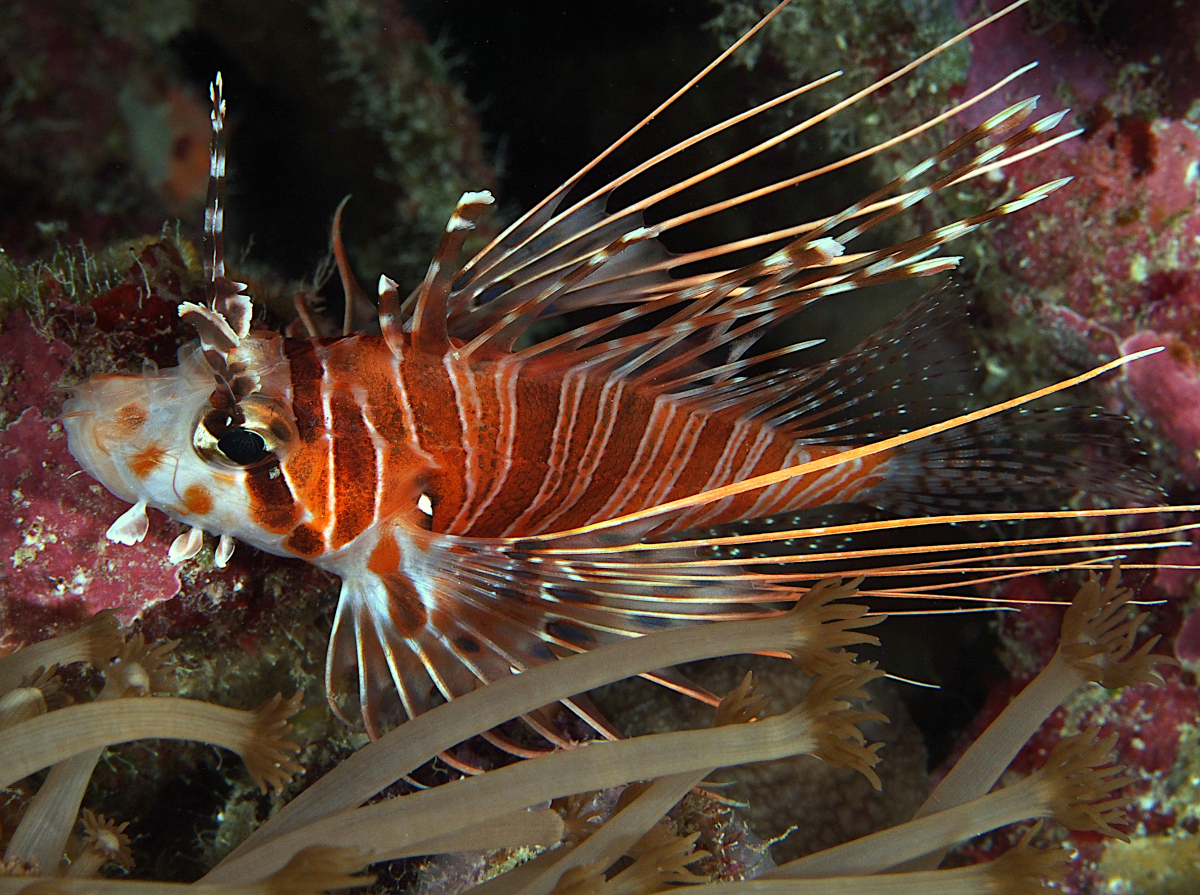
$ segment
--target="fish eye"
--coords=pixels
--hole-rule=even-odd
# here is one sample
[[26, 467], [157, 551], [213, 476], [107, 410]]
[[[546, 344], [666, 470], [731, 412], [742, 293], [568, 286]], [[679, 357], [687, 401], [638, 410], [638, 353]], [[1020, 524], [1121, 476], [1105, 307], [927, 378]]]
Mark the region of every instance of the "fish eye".
[[296, 437], [296, 429], [278, 403], [264, 398], [251, 396], [240, 403], [235, 411], [207, 409], [196, 423], [193, 434], [193, 448], [200, 457], [211, 464], [227, 467], [247, 468], [255, 466], [273, 456], [281, 456]]
[[236, 464], [245, 466], [255, 463], [264, 458], [267, 452], [264, 439], [257, 433], [249, 429], [239, 427], [231, 429], [223, 436], [217, 440], [217, 448], [227, 458]]

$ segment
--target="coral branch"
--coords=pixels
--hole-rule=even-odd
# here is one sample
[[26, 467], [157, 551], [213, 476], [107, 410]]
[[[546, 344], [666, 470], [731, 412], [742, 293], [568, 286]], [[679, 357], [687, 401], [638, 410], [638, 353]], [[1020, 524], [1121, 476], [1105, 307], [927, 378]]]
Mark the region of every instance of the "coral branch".
[[1132, 781], [1116, 766], [1095, 769], [1109, 762], [1108, 753], [1116, 738], [1097, 741], [1098, 731], [1093, 728], [1077, 736], [1066, 738], [1055, 747], [1042, 770], [1015, 784], [962, 804], [800, 859], [781, 866], [764, 876], [790, 879], [877, 873], [932, 852], [937, 852], [985, 832], [1020, 821], [1052, 816], [1069, 827], [1122, 836], [1112, 825], [1124, 819], [1118, 806], [1124, 801], [1111, 798], [1112, 792]]
[[[629, 802], [572, 850], [567, 851], [534, 879], [514, 891], [522, 895], [544, 895], [564, 887], [567, 874], [593, 866], [602, 872], [626, 854], [681, 799], [716, 768], [705, 768], [658, 779]], [[753, 674], [748, 671], [739, 686], [720, 701], [714, 721], [714, 727], [750, 722], [762, 713], [768, 700], [757, 692]]]
[[[78, 816], [90, 780], [103, 752], [103, 747], [97, 747], [74, 755], [54, 765], [43, 784], [31, 801], [5, 852], [5, 859], [21, 861], [52, 874], [61, 862], [68, 838]], [[177, 643], [173, 641], [147, 645], [142, 634], [137, 632], [122, 644], [116, 657], [104, 667], [105, 684], [96, 700], [101, 701], [141, 697], [167, 690], [171, 670], [170, 655]]]
[[[845, 700], [861, 696], [861, 686], [879, 673], [869, 667], [838, 672], [813, 687], [804, 701], [786, 713], [754, 723], [637, 737], [621, 741], [592, 743], [574, 750], [558, 752], [427, 790], [331, 816], [274, 839], [256, 849], [227, 859], [207, 879], [232, 879], [277, 868], [299, 849], [313, 843], [350, 843], [371, 848], [379, 857], [390, 857], [398, 848], [497, 816], [564, 795], [716, 767], [812, 753], [867, 773], [877, 759], [874, 749], [861, 746], [862, 734], [852, 725], [876, 716], [851, 709]], [[433, 717], [457, 705], [458, 699], [421, 717]], [[848, 741], [839, 749], [834, 744], [843, 737]], [[657, 635], [642, 640], [664, 639]]]
[[[678, 664], [713, 657], [762, 652], [785, 652], [809, 668], [845, 668], [851, 656], [844, 652], [830, 652], [851, 644], [878, 642], [857, 630], [880, 620], [865, 617], [866, 607], [838, 602], [854, 594], [857, 581], [843, 584], [827, 579], [807, 591], [789, 611], [770, 618], [714, 624], [664, 631], [632, 640], [611, 644], [503, 679], [406, 722], [403, 727], [364, 747], [288, 804], [272, 821], [258, 830], [226, 860], [236, 859], [280, 836], [339, 811], [359, 805], [433, 757], [481, 731], [554, 702], [624, 678]], [[221, 865], [209, 874], [212, 879], [224, 879]]]
[[81, 811], [81, 820], [84, 829], [85, 849], [71, 864], [66, 873], [70, 878], [91, 879], [105, 863], [114, 862], [127, 869], [133, 866], [134, 861], [129, 847], [130, 839], [124, 832], [128, 825], [128, 821], [118, 824], [101, 814], [97, 815], [87, 809]]
[[866, 876], [826, 877], [814, 879], [756, 879], [742, 882], [720, 883], [706, 889], [706, 895], [933, 895], [1033, 895], [1047, 891], [1046, 881], [1060, 881], [1064, 875], [1063, 853], [1059, 850], [1039, 850], [1029, 843], [1040, 827], [1040, 823], [1023, 837], [1019, 844], [991, 862], [955, 869], [882, 874]]
[[61, 707], [64, 701], [70, 702], [61, 693], [62, 683], [56, 663], [48, 668], [37, 668], [16, 687], [0, 696], [0, 728], [8, 727], [45, 713], [53, 708]]
[[[971, 746], [916, 813], [918, 818], [987, 793], [1022, 747], [1047, 718], [1073, 692], [1090, 681], [1110, 689], [1138, 682], [1163, 683], [1156, 666], [1176, 663], [1173, 658], [1149, 653], [1159, 638], [1151, 638], [1134, 652], [1134, 637], [1146, 614], [1123, 618], [1121, 612], [1132, 595], [1119, 587], [1119, 569], [1115, 567], [1102, 584], [1095, 575], [1080, 589], [1064, 616], [1058, 650], [1044, 669], [1017, 696]], [[926, 867], [935, 866], [942, 856], [938, 854], [920, 862]]]
[[32, 644], [0, 658], [0, 694], [21, 685], [22, 680], [32, 675], [39, 668], [48, 668], [53, 665], [64, 666], [78, 662], [86, 662], [95, 666], [101, 666], [117, 655], [122, 645], [114, 613], [108, 609], [95, 614], [86, 624], [74, 632]]
[[300, 748], [283, 737], [287, 727], [285, 720], [299, 708], [300, 692], [285, 702], [278, 694], [254, 711], [243, 711], [194, 700], [169, 697], [101, 702], [74, 706], [43, 715], [0, 732], [0, 786], [6, 786], [67, 757], [96, 748], [141, 739], [181, 739], [203, 742], [229, 749], [242, 757], [256, 785], [281, 790], [293, 774], [303, 770], [289, 755]]
[[366, 866], [369, 857], [354, 849], [315, 846], [298, 853], [292, 860], [273, 874], [259, 881], [224, 885], [191, 884], [107, 879], [75, 879], [64, 877], [37, 879], [0, 877], [0, 895], [157, 895], [317, 895], [321, 893], [368, 886], [374, 881], [374, 877], [354, 875]]

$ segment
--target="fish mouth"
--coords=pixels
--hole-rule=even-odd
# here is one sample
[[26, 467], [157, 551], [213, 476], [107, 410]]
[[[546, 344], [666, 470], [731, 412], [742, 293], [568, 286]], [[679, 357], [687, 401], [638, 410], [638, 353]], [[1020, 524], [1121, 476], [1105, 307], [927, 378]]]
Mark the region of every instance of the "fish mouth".
[[123, 459], [126, 449], [137, 444], [150, 419], [151, 409], [142, 377], [116, 374], [100, 374], [71, 387], [72, 395], [64, 404], [61, 420], [68, 439], [68, 449], [82, 468], [118, 497], [133, 502], [139, 499], [136, 489], [131, 487]]

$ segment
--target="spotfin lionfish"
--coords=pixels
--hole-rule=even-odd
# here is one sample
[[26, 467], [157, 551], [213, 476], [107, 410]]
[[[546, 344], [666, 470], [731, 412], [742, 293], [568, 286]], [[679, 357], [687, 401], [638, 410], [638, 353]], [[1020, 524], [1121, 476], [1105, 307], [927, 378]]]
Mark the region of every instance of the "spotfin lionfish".
[[[180, 350], [178, 367], [132, 375], [97, 375], [77, 387], [65, 410], [70, 449], [85, 470], [133, 506], [109, 528], [108, 538], [131, 546], [144, 538], [151, 506], [192, 527], [170, 547], [175, 562], [195, 556], [207, 531], [220, 536], [214, 562], [225, 565], [237, 539], [274, 554], [306, 559], [343, 580], [325, 668], [327, 692], [336, 712], [339, 684], [356, 673], [359, 709], [373, 737], [388, 721], [565, 654], [672, 625], [776, 614], [825, 574], [811, 571], [839, 554], [793, 547], [821, 536], [960, 520], [1003, 519], [995, 500], [1009, 493], [1095, 489], [1134, 503], [1149, 492], [1101, 455], [1090, 469], [1066, 451], [1087, 439], [1045, 437], [1056, 410], [997, 415], [1106, 372], [1138, 354], [1022, 397], [972, 412], [938, 410], [959, 365], [940, 344], [958, 312], [948, 292], [925, 299], [855, 349], [825, 362], [804, 362], [820, 338], [764, 348], [761, 337], [815, 302], [870, 285], [951, 272], [961, 259], [939, 255], [944, 245], [999, 217], [1026, 209], [1067, 182], [1049, 182], [976, 215], [877, 250], [854, 251], [855, 240], [945, 188], [994, 171], [1079, 133], [1051, 136], [1063, 113], [1032, 120], [1036, 97], [1001, 111], [876, 192], [827, 218], [681, 255], [667, 251], [659, 234], [866, 158], [895, 141], [647, 227], [643, 213], [870, 97], [1009, 10], [993, 15], [902, 68], [743, 152], [624, 207], [610, 208], [613, 191], [690, 147], [837, 78], [834, 72], [702, 131], [579, 197], [582, 178], [770, 21], [782, 4], [645, 119], [465, 263], [459, 254], [475, 222], [494, 202], [489, 192], [464, 193], [449, 220], [424, 279], [405, 299], [387, 276], [379, 278], [377, 310], [353, 279], [335, 215], [332, 244], [348, 300], [341, 337], [325, 337], [304, 306], [307, 338], [252, 327], [253, 303], [223, 264], [224, 98], [219, 74], [212, 87], [214, 137], [205, 254], [209, 298], [178, 308], [200, 337]], [[948, 547], [858, 552], [862, 573], [972, 571]], [[900, 517], [847, 526], [793, 527], [797, 511], [843, 504], [866, 505]], [[673, 277], [672, 270], [761, 246], [767, 254], [755, 262], [709, 273]], [[895, 139], [907, 140], [1000, 90], [1026, 68]], [[617, 735], [582, 696], [565, 704], [604, 736]], [[525, 718], [553, 747], [569, 740], [547, 714]], [[651, 678], [709, 702], [713, 697], [668, 669]], [[1021, 555], [1069, 552], [1070, 539], [1044, 539]], [[493, 731], [493, 741], [519, 755], [528, 747]], [[936, 397], [889, 400], [918, 385]], [[863, 392], [880, 380], [886, 385], [869, 406]], [[1069, 426], [1096, 413], [1063, 411]]]

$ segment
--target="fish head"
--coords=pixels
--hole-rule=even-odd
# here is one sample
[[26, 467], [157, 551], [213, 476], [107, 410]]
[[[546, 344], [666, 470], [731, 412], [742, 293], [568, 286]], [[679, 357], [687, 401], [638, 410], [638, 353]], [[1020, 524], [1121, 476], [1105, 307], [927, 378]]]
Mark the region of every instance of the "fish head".
[[280, 375], [281, 337], [256, 335], [245, 338], [229, 357], [230, 367], [256, 383], [253, 392], [230, 402], [197, 342], [182, 347], [177, 367], [160, 371], [150, 365], [140, 374], [97, 374], [76, 386], [63, 411], [70, 451], [83, 468], [112, 493], [136, 506], [108, 531], [110, 539], [136, 544], [146, 532], [145, 507], [158, 508], [177, 520], [215, 534], [226, 534], [279, 554], [282, 531], [271, 532], [255, 518], [254, 493], [271, 493], [270, 482], [280, 475], [280, 466], [297, 442], [296, 427], [289, 408], [287, 374]]

